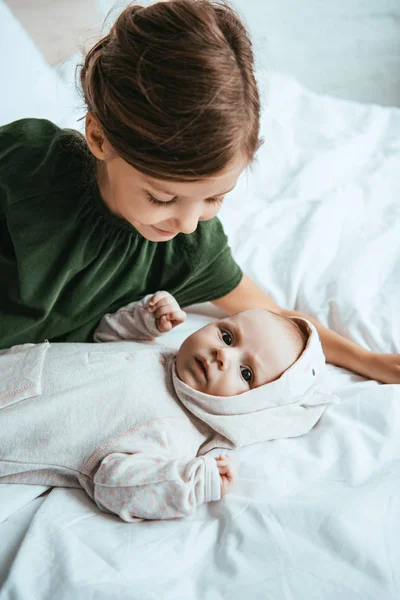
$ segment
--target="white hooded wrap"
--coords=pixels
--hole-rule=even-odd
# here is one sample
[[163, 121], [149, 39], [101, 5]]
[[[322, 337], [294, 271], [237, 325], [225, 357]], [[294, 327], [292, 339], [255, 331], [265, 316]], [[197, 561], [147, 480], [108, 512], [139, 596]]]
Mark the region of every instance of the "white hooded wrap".
[[297, 361], [276, 380], [236, 396], [214, 396], [193, 390], [178, 378], [174, 366], [173, 371], [173, 383], [178, 397], [190, 412], [206, 423], [215, 431], [216, 435], [202, 446], [200, 454], [204, 454], [215, 447], [232, 448], [269, 440], [299, 436], [305, 434], [317, 423], [328, 404], [339, 402], [337, 396], [331, 394], [325, 379], [326, 364], [318, 334], [314, 326], [306, 319], [293, 319], [305, 323], [309, 337], [305, 348]]

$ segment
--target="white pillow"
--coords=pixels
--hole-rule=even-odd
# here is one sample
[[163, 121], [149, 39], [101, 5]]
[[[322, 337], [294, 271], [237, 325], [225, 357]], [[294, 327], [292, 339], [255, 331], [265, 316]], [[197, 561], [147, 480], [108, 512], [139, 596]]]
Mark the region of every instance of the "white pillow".
[[71, 86], [67, 86], [57, 75], [57, 71], [49, 66], [35, 44], [3, 0], [0, 1], [0, 125], [25, 117], [33, 117], [46, 118], [62, 126], [79, 126], [75, 120], [84, 114], [79, 96]]

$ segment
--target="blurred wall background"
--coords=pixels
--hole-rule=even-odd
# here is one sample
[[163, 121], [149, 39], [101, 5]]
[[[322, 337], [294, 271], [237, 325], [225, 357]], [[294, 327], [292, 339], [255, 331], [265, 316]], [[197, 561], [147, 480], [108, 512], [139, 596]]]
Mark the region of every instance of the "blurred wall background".
[[[292, 74], [301, 82], [315, 91], [361, 102], [400, 106], [400, 0], [233, 0], [233, 4], [243, 17], [252, 34], [259, 65], [270, 70], [281, 70]], [[113, 17], [129, 2], [116, 0], [7, 0], [8, 4], [41, 49], [50, 64], [57, 64], [82, 46], [88, 47], [100, 33], [103, 21], [110, 9]], [[142, 0], [140, 4], [147, 5], [151, 0]]]

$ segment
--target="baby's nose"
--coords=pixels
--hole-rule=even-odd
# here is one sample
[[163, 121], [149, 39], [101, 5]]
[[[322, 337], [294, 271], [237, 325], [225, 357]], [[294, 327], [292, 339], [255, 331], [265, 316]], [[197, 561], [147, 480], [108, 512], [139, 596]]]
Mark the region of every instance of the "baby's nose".
[[223, 371], [228, 369], [230, 362], [230, 356], [229, 349], [225, 347], [221, 348], [222, 347], [219, 347], [215, 349], [215, 354], [217, 362], [218, 368], [218, 369]]

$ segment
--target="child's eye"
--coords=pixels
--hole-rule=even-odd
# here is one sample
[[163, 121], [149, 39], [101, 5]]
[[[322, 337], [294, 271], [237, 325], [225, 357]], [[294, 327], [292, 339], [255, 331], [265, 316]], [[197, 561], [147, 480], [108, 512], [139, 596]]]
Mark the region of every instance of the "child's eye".
[[233, 340], [232, 335], [227, 331], [223, 331], [221, 335], [222, 339], [226, 345], [230, 346], [232, 344]]
[[148, 199], [150, 203], [162, 206], [172, 204], [176, 202], [176, 199], [174, 198], [170, 199], [172, 200], [163, 201], [156, 198], [151, 194], [148, 192], [146, 192], [147, 199]]
[[252, 381], [253, 377], [252, 371], [249, 368], [245, 367], [241, 367], [241, 374], [244, 380], [249, 383], [250, 382]]
[[214, 204], [219, 205], [223, 203], [224, 197], [224, 196], [220, 197], [213, 197], [207, 198], [206, 202], [210, 204]]

